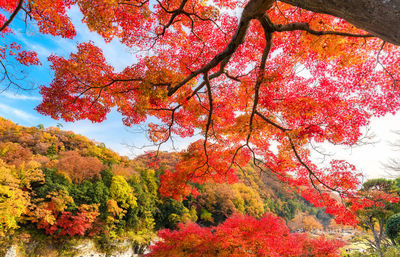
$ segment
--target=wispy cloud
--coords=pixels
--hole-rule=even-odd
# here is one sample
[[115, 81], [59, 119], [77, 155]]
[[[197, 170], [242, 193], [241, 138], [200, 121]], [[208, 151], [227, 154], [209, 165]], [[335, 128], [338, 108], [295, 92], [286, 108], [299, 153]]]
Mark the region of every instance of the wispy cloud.
[[1, 95], [9, 99], [16, 100], [20, 100], [37, 101], [41, 101], [42, 99], [41, 97], [37, 96], [32, 96], [20, 94], [13, 93], [7, 92], [3, 92]]
[[0, 113], [5, 114], [3, 115], [7, 114], [7, 116], [14, 115], [18, 118], [19, 118], [23, 120], [28, 121], [36, 120], [37, 118], [37, 117], [19, 109], [3, 104], [0, 103]]
[[26, 45], [29, 50], [32, 50], [38, 53], [38, 54], [41, 59], [47, 58], [52, 52], [51, 50], [38, 43], [36, 43], [30, 40], [29, 39], [25, 34], [18, 30], [15, 30], [14, 32], [14, 36], [21, 42], [25, 45]]

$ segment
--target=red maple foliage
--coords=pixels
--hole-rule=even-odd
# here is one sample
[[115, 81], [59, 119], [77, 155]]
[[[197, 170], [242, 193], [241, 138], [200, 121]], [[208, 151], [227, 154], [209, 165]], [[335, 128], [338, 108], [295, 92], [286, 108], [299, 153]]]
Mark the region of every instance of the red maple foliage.
[[62, 236], [84, 236], [89, 230], [93, 229], [93, 225], [96, 219], [99, 214], [98, 210], [98, 206], [81, 205], [76, 213], [74, 214], [68, 211], [58, 211], [54, 208], [48, 209], [52, 214], [55, 219], [48, 220], [44, 219], [38, 220], [37, 229], [44, 229], [45, 233], [49, 235]]
[[328, 240], [323, 237], [315, 238], [311, 238], [306, 234], [290, 233], [283, 220], [271, 214], [266, 214], [262, 219], [258, 220], [253, 217], [236, 215], [229, 218], [223, 223], [215, 227], [210, 228], [202, 227], [193, 223], [179, 225], [179, 230], [174, 231], [168, 230], [163, 230], [158, 233], [161, 240], [151, 247], [151, 253], [146, 256], [152, 257], [171, 256], [177, 257], [180, 256], [245, 256], [259, 256], [280, 257], [289, 256], [293, 257], [298, 256], [331, 257], [339, 256], [338, 249], [344, 245], [341, 241]]

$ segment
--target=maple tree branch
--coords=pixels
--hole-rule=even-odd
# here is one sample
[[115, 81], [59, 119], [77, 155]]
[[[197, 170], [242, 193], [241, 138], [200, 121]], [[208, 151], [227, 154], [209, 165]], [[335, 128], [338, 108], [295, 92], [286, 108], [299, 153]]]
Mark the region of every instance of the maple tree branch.
[[[384, 41], [381, 46], [379, 50], [377, 55], [376, 62], [378, 65], [379, 63], [381, 67], [382, 67], [386, 74], [388, 74], [393, 82], [393, 89], [396, 89], [396, 85], [398, 81], [391, 72], [389, 72], [387, 68], [381, 63], [380, 58], [380, 54], [386, 44], [386, 42]], [[376, 65], [375, 66], [376, 68]]]
[[231, 56], [242, 42], [244, 38], [250, 22], [250, 19], [240, 24], [236, 34], [234, 36], [228, 45], [223, 51], [218, 54], [209, 62], [201, 68], [193, 72], [182, 81], [173, 87], [168, 88], [168, 96], [172, 96], [176, 91], [188, 82], [199, 74], [208, 72], [210, 70], [226, 59], [225, 63], [227, 63]]
[[[213, 23], [214, 26], [226, 36], [227, 34], [226, 32], [221, 29], [220, 25], [218, 25], [216, 21], [210, 18], [204, 17], [202, 17], [196, 13], [195, 14], [195, 10], [194, 6], [192, 6], [192, 10], [191, 12], [184, 10], [185, 7], [188, 0], [186, 0], [182, 1], [180, 5], [177, 9], [170, 11], [167, 7], [163, 6], [161, 2], [157, 0], [157, 2], [161, 8], [165, 12], [169, 14], [172, 14], [167, 24], [166, 25], [160, 24], [163, 28], [161, 33], [155, 33], [156, 37], [154, 42], [151, 48], [152, 48], [160, 37], [164, 35], [167, 29], [172, 25], [182, 20], [183, 19], [175, 20], [179, 15], [183, 15], [189, 18], [189, 19], [191, 23], [191, 31], [195, 37], [199, 39], [199, 41], [203, 42], [203, 47], [205, 47], [205, 43], [197, 34], [194, 30], [195, 26], [195, 21], [192, 17], [192, 16], [202, 21], [207, 21]], [[141, 4], [144, 5], [144, 3]]]
[[259, 20], [264, 30], [265, 41], [266, 45], [265, 45], [261, 60], [258, 74], [256, 82], [254, 89], [255, 91], [254, 95], [254, 99], [252, 111], [250, 116], [249, 127], [249, 132], [246, 140], [247, 144], [249, 143], [251, 136], [251, 135], [253, 128], [253, 124], [254, 118], [258, 103], [259, 97], [259, 93], [261, 86], [262, 83], [264, 79], [266, 61], [270, 52], [272, 45], [272, 28], [265, 20], [260, 18]]
[[253, 149], [252, 149], [248, 143], [246, 145], [248, 149], [249, 149], [252, 154], [252, 156], [253, 164], [258, 168], [260, 172], [264, 171], [264, 169], [257, 164], [257, 161], [261, 162], [262, 164], [263, 162], [257, 158], [255, 153]]
[[213, 101], [211, 87], [208, 75], [208, 73], [205, 73], [204, 76], [204, 80], [207, 87], [207, 92], [209, 104], [208, 116], [205, 133], [204, 146], [204, 150], [206, 157], [206, 163], [208, 163], [209, 159], [209, 157], [207, 151], [207, 147], [208, 135], [209, 131], [212, 121], [213, 105]]
[[302, 23], [298, 22], [300, 23], [280, 24], [273, 24], [273, 30], [277, 32], [282, 32], [295, 31], [299, 30], [301, 31], [305, 31], [313, 35], [321, 36], [326, 35], [333, 35], [351, 37], [357, 37], [364, 38], [377, 37], [371, 34], [356, 34], [344, 32], [336, 31], [318, 31], [310, 28], [309, 24], [307, 23]]
[[19, 89], [23, 90], [27, 90], [27, 88], [22, 87], [22, 86], [15, 82], [14, 81], [10, 76], [11, 76], [7, 70], [7, 68], [5, 64], [0, 60], [0, 66], [3, 68], [4, 72], [3, 76], [0, 80], [1, 83], [4, 80], [8, 80], [8, 84], [4, 89], [0, 89], [0, 93], [4, 92], [5, 91], [12, 86], [14, 86], [18, 88]]
[[[262, 160], [256, 157], [256, 154], [249, 144], [244, 144], [246, 145], [243, 145], [238, 148], [239, 150], [245, 146], [248, 148], [252, 155], [252, 162], [259, 171], [260, 173], [259, 175], [261, 176], [262, 171], [264, 174], [268, 173], [272, 175], [274, 175], [274, 177], [270, 176], [269, 177], [280, 183], [282, 183], [282, 182], [278, 177], [278, 175], [284, 177], [282, 174], [280, 174]], [[236, 163], [235, 158], [233, 158], [232, 163], [235, 163]], [[267, 168], [261, 167], [259, 164], [261, 164]], [[231, 164], [229, 168], [230, 169], [232, 165], [233, 164]]]
[[[106, 88], [111, 86], [115, 83], [120, 82], [143, 82], [143, 79], [129, 78], [131, 79], [114, 79], [109, 77], [110, 80], [112, 80], [108, 83], [104, 85], [98, 86], [91, 86], [92, 82], [87, 82], [90, 84], [86, 84], [85, 81], [80, 80], [72, 71], [71, 74], [75, 79], [78, 82], [82, 84], [86, 88], [81, 92], [74, 98], [73, 102], [75, 102], [83, 95], [90, 90], [95, 89], [100, 89], [100, 93]], [[127, 89], [118, 93], [124, 93], [130, 91], [134, 89]], [[98, 99], [101, 97], [100, 96], [96, 98]], [[93, 102], [92, 106], [94, 104]]]
[[224, 73], [226, 77], [237, 82], [241, 82], [242, 81], [238, 78], [240, 77], [234, 76], [233, 76], [227, 72], [225, 71]]
[[[173, 108], [150, 108], [147, 110], [156, 111], [166, 111], [171, 112], [171, 121], [169, 125], [168, 126], [168, 134], [167, 138], [158, 144], [157, 143], [159, 149], [162, 144], [163, 144], [167, 142], [171, 138], [172, 132], [172, 128], [174, 121], [174, 116], [176, 111], [184, 105], [180, 104], [179, 104]], [[219, 71], [219, 72], [213, 74], [209, 76], [207, 74], [207, 79], [206, 79], [195, 88], [191, 95], [187, 96], [184, 101], [189, 101], [192, 97], [197, 96], [198, 96], [198, 92], [205, 86], [213, 79], [219, 76], [223, 73], [223, 71]], [[197, 170], [205, 166], [208, 162], [205, 162], [204, 164], [196, 169]], [[200, 106], [204, 108], [208, 111], [210, 111], [210, 110], [203, 106], [200, 101]], [[210, 125], [208, 125], [206, 131], [209, 131]], [[208, 92], [212, 92], [210, 87], [206, 87], [209, 89]], [[210, 114], [209, 118], [210, 124], [211, 124]], [[207, 136], [208, 132], [206, 132]], [[211, 102], [212, 104], [212, 99]]]
[[[193, 97], [205, 86], [206, 86], [206, 81], [203, 81], [198, 85], [190, 95], [185, 98], [185, 101], [188, 101]], [[210, 81], [220, 76], [225, 71], [221, 70], [219, 71], [210, 75], [209, 77], [209, 81]], [[178, 108], [182, 106], [180, 103], [177, 107]]]
[[[213, 23], [215, 27], [217, 27], [219, 31], [220, 31], [224, 34], [226, 35], [227, 33], [223, 31], [219, 25], [217, 24], [215, 20], [208, 18], [204, 18], [195, 13], [193, 9], [193, 12], [189, 12], [182, 10], [182, 14], [186, 15], [186, 16], [192, 20], [193, 23], [193, 19], [190, 17], [193, 16], [202, 21], [208, 21]], [[192, 31], [193, 33], [193, 30]]]
[[263, 27], [266, 44], [263, 51], [262, 57], [260, 63], [259, 71], [254, 89], [255, 91], [252, 111], [250, 116], [249, 125], [249, 132], [245, 144], [237, 148], [232, 158], [232, 160], [228, 170], [231, 168], [235, 161], [235, 159], [239, 151], [246, 145], [253, 154], [253, 162], [257, 167], [255, 154], [252, 150], [249, 144], [253, 128], [254, 117], [256, 112], [257, 107], [259, 98], [259, 93], [261, 85], [264, 79], [265, 69], [266, 65], [266, 61], [272, 47], [272, 36], [271, 27], [260, 18], [259, 20]]
[[[336, 192], [340, 194], [340, 195], [344, 193], [332, 187], [331, 187], [322, 181], [302, 159], [298, 153], [294, 143], [293, 142], [292, 138], [287, 134], [287, 138], [288, 138], [292, 149], [294, 153], [296, 158], [301, 165], [309, 172], [311, 179], [311, 175], [321, 184], [325, 187], [334, 192]], [[315, 189], [315, 186], [312, 179], [311, 180], [311, 181]]]
[[168, 90], [168, 96], [171, 96], [184, 85], [192, 79], [200, 74], [205, 73], [209, 71], [220, 63], [221, 63], [221, 66], [225, 66], [229, 62], [230, 58], [237, 49], [244, 41], [248, 28], [250, 24], [251, 20], [261, 18], [269, 7], [270, 8], [273, 2], [272, 0], [264, 1], [266, 0], [250, 0], [247, 4], [243, 10], [239, 24], [237, 29], [231, 40], [224, 50], [219, 53], [210, 61], [201, 68], [193, 72], [189, 75], [182, 81], [175, 86], [171, 86]]
[[175, 113], [177, 109], [178, 108], [176, 108], [172, 110], [171, 117], [171, 121], [169, 125], [168, 126], [168, 134], [166, 139], [159, 143], [158, 149], [160, 149], [160, 148], [162, 144], [167, 142], [171, 137], [172, 133], [172, 128], [175, 121]]
[[277, 128], [283, 132], [289, 131], [290, 129], [285, 128], [276, 123], [272, 121], [256, 110], [255, 113], [256, 114], [266, 122], [271, 125]]
[[22, 8], [22, 7], [24, 0], [19, 0], [19, 1], [16, 7], [12, 13], [9, 18], [0, 28], [0, 32], [4, 30], [13, 20], [18, 13]]
[[137, 7], [139, 8], [144, 6], [145, 4], [149, 2], [149, 0], [146, 0], [142, 2], [139, 2], [141, 3], [137, 5], [129, 2], [131, 1], [129, 0], [123, 0], [127, 2], [120, 2], [117, 4], [127, 5]]
[[[208, 75], [204, 75], [205, 77], [204, 81], [197, 86], [194, 90], [191, 95], [187, 96], [184, 101], [189, 101], [192, 97], [197, 96], [198, 96], [198, 92], [205, 86], [207, 86], [207, 90], [211, 95], [212, 89], [211, 91], [210, 81], [215, 78], [219, 76], [223, 73], [223, 70], [219, 70], [219, 71], [209, 76]], [[158, 149], [171, 138], [172, 132], [172, 127], [175, 119], [174, 116], [176, 111], [184, 105], [180, 104], [179, 104], [173, 108], [150, 108], [147, 110], [156, 111], [166, 111], [171, 112], [171, 121], [169, 125], [168, 126], [168, 135], [166, 139], [165, 139], [161, 142], [157, 144], [158, 148]], [[206, 135], [208, 135], [209, 128], [211, 127], [212, 119], [211, 121], [212, 109], [212, 95], [209, 99], [209, 102], [211, 98], [210, 106], [211, 110], [211, 115], [210, 113], [210, 109], [208, 109], [202, 105], [200, 100], [200, 106], [204, 108], [209, 112], [209, 116], [208, 120], [210, 124], [206, 126]], [[195, 170], [197, 170], [205, 166], [206, 164], [209, 168], [208, 161], [207, 161], [201, 166], [196, 168]], [[206, 145], [205, 146], [204, 145], [205, 149], [206, 156], [207, 154]], [[205, 141], [205, 145], [207, 140], [207, 138], [206, 137]]]
[[176, 106], [176, 107], [171, 109], [165, 108], [149, 108], [146, 110], [157, 111], [167, 111], [171, 112], [171, 120], [168, 125], [168, 128], [163, 128], [157, 131], [158, 132], [164, 133], [168, 133], [166, 138], [159, 142], [160, 143], [153, 142], [153, 144], [147, 146], [156, 146], [157, 148], [157, 156], [159, 152], [162, 145], [168, 141], [171, 140], [173, 147], [173, 149], [175, 149], [174, 142], [172, 136], [172, 128], [175, 122], [175, 113], [180, 106]]
[[339, 193], [339, 195], [346, 194], [346, 192], [343, 192], [331, 187], [322, 181], [312, 170], [302, 159], [298, 153], [298, 152], [292, 139], [288, 133], [287, 132], [291, 130], [286, 128], [285, 128], [277, 124], [266, 117], [256, 110], [255, 113], [264, 120], [264, 121], [273, 126], [284, 132], [289, 141], [290, 145], [297, 160], [309, 173], [310, 175], [310, 181], [315, 189], [319, 190], [317, 186], [315, 184], [312, 178], [313, 177], [322, 185], [328, 189], [332, 190], [331, 191]]
[[177, 10], [170, 11], [165, 7], [164, 7], [160, 1], [157, 1], [161, 8], [167, 13], [173, 14], [172, 15], [169, 20], [167, 24], [166, 25], [162, 25], [163, 27], [163, 28], [162, 32], [157, 35], [159, 36], [164, 35], [167, 29], [173, 24], [175, 19], [178, 15], [182, 14], [184, 8], [188, 0], [183, 0]]

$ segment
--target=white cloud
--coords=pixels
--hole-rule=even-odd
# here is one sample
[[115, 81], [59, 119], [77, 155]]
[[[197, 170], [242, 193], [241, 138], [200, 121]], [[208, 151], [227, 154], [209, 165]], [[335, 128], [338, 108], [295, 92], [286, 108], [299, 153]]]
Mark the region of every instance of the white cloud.
[[26, 45], [29, 50], [33, 50], [34, 51], [38, 54], [40, 59], [46, 58], [53, 52], [47, 48], [41, 45], [42, 44], [35, 43], [29, 39], [26, 35], [27, 34], [22, 33], [18, 30], [15, 30], [14, 33], [15, 37], [25, 45]]
[[63, 130], [70, 130], [75, 132], [76, 133], [89, 137], [91, 137], [95, 135], [105, 135], [111, 131], [112, 131], [121, 127], [121, 124], [116, 122], [111, 122], [107, 120], [102, 122], [103, 123], [92, 123], [91, 121], [87, 120], [79, 120], [81, 121], [69, 122], [65, 123], [63, 127]]
[[362, 172], [366, 177], [366, 179], [385, 177], [390, 177], [390, 175], [398, 176], [400, 174], [390, 174], [393, 173], [385, 167], [392, 158], [398, 159], [399, 152], [392, 148], [392, 144], [395, 143], [400, 142], [400, 136], [394, 132], [400, 131], [400, 113], [396, 114], [397, 115], [388, 114], [382, 117], [371, 119], [370, 127], [370, 133], [375, 136], [370, 141], [374, 143], [368, 144], [364, 144], [352, 147], [347, 147], [340, 145], [333, 145], [328, 143], [318, 144], [314, 145], [328, 155], [322, 156], [315, 151], [312, 151], [312, 158], [320, 167], [324, 167], [329, 164], [329, 160], [334, 159], [341, 160], [345, 160], [355, 165], [358, 171]]
[[9, 99], [16, 100], [26, 100], [37, 101], [41, 101], [42, 99], [41, 97], [37, 96], [32, 96], [20, 94], [13, 93], [7, 92], [3, 92], [1, 95]]
[[1, 113], [8, 116], [11, 114], [11, 115], [15, 115], [16, 117], [26, 121], [36, 120], [38, 118], [26, 112], [16, 108], [11, 107], [7, 105], [3, 104], [0, 103], [0, 113]]

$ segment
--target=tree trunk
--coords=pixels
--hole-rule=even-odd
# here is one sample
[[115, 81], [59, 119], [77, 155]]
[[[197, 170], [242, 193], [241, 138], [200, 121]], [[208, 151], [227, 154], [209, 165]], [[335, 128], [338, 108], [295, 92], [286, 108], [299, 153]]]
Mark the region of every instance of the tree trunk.
[[371, 217], [370, 219], [370, 224], [369, 226], [374, 238], [374, 243], [376, 250], [377, 250], [380, 257], [383, 257], [383, 254], [381, 248], [381, 241], [379, 239], [377, 231], [375, 229], [375, 224], [372, 219]]
[[329, 14], [346, 20], [355, 26], [368, 32], [388, 42], [398, 45], [400, 45], [400, 0], [279, 0], [281, 1], [305, 9], [315, 12]]

